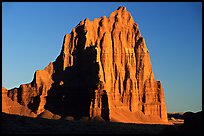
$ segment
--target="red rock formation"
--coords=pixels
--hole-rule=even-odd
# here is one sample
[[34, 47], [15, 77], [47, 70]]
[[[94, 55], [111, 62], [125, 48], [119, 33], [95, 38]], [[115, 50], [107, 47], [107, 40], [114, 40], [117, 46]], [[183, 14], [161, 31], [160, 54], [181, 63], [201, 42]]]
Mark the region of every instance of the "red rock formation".
[[[149, 52], [146, 46], [144, 38], [141, 35], [137, 25], [130, 14], [125, 7], [120, 7], [112, 13], [108, 18], [104, 16], [100, 18], [97, 18], [92, 21], [86, 19], [82, 21], [73, 29], [71, 33], [65, 35], [62, 49], [60, 54], [54, 62], [49, 64], [45, 69], [36, 71], [33, 81], [29, 84], [22, 85], [18, 88], [9, 90], [8, 95], [11, 99], [30, 109], [37, 114], [41, 113], [46, 109], [56, 114], [63, 116], [75, 116], [75, 118], [84, 116], [88, 116], [92, 118], [100, 116], [106, 120], [124, 122], [143, 122], [138, 120], [140, 115], [144, 122], [145, 117], [148, 123], [153, 122], [167, 122], [167, 116], [163, 90], [160, 82], [155, 80], [150, 59]], [[118, 111], [122, 111], [119, 116]]]
[[44, 111], [44, 106], [46, 102], [47, 91], [51, 88], [52, 81], [53, 67], [51, 62], [44, 70], [37, 70], [35, 73], [33, 81], [29, 84], [21, 84], [19, 88], [15, 88], [8, 91], [8, 95], [12, 100], [17, 102], [25, 107], [30, 109], [37, 114], [39, 114]]
[[10, 114], [14, 114], [23, 116], [36, 117], [37, 115], [30, 110], [31, 109], [25, 107], [21, 105], [17, 102], [16, 101], [12, 101], [7, 95], [8, 94], [8, 90], [6, 88], [2, 87], [2, 112]]

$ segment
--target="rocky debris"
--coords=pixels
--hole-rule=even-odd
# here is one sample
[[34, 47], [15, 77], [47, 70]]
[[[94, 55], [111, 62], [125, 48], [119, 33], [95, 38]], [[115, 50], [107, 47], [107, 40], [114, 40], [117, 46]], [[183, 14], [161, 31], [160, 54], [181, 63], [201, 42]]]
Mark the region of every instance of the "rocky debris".
[[137, 124], [114, 122], [80, 122], [78, 121], [70, 122], [66, 120], [53, 120], [41, 118], [33, 118], [8, 114], [2, 113], [2, 134], [158, 134], [168, 125], [164, 125], [156, 124], [158, 125], [144, 124]]
[[81, 117], [79, 120], [79, 122], [89, 122], [89, 117]]
[[[115, 120], [119, 122], [134, 122], [133, 119], [136, 122], [141, 122], [148, 120], [146, 123], [164, 123], [168, 122], [167, 117], [166, 106], [164, 96], [164, 91], [160, 81], [155, 81], [148, 49], [144, 39], [141, 35], [138, 26], [134, 21], [131, 15], [126, 9], [126, 7], [119, 7], [116, 11], [112, 12], [109, 17], [103, 16], [92, 21], [87, 18], [79, 23], [76, 27], [72, 29], [71, 33], [65, 35], [61, 53], [53, 63], [52, 62], [43, 70], [37, 70], [31, 83], [22, 85], [18, 88], [15, 88], [8, 91], [8, 96], [14, 101], [30, 109], [37, 115], [41, 114], [45, 109], [62, 117], [71, 116], [79, 120], [82, 116], [92, 118], [100, 116], [107, 121], [111, 121]], [[145, 119], [142, 121], [136, 117], [141, 114]], [[125, 111], [118, 114], [114, 114], [119, 111]]]
[[92, 118], [91, 117], [90, 122], [102, 123], [105, 123], [106, 121], [100, 116], [96, 116]]
[[71, 122], [75, 121], [74, 117], [70, 116], [68, 116], [61, 119], [66, 120]]
[[47, 110], [45, 110], [40, 114], [37, 116], [41, 118], [52, 119], [58, 119], [62, 118], [58, 115], [54, 114]]

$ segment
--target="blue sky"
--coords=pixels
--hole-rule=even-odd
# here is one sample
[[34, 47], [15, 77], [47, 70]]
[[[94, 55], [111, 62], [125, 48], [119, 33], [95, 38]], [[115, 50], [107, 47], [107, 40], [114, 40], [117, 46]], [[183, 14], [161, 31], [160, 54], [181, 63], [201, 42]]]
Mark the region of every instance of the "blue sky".
[[91, 20], [98, 18], [104, 15], [109, 17], [110, 13], [117, 9], [120, 6], [126, 6], [127, 9], [133, 17], [135, 22], [138, 23], [141, 34], [145, 38], [147, 46], [150, 52], [151, 61], [153, 66], [153, 71], [156, 79], [161, 81], [165, 92], [165, 96], [168, 112], [192, 111], [196, 112], [202, 110], [202, 25], [202, 2], [189, 3], [179, 2], [174, 3], [162, 2], [164, 3], [154, 2], [147, 2], [143, 3], [139, 2], [81, 2], [54, 3], [32, 2], [27, 3], [21, 2], [15, 3], [11, 2], [7, 3], [5, 1], [2, 5], [2, 85], [8, 89], [15, 87], [19, 87], [19, 85], [31, 82], [35, 71], [39, 69], [44, 69], [51, 61], [55, 61], [61, 50], [64, 35], [71, 32], [71, 29], [75, 27], [81, 20], [88, 18]]

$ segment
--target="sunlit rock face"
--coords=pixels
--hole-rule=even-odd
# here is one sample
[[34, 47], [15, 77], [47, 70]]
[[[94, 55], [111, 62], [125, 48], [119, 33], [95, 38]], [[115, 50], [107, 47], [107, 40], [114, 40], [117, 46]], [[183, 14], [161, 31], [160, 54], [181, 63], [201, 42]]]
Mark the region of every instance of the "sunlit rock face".
[[6, 88], [2, 87], [2, 112], [4, 112], [10, 114], [14, 114], [22, 116], [36, 117], [37, 115], [34, 113], [28, 108], [18, 103], [17, 100], [16, 96], [14, 96], [18, 93], [14, 93], [13, 98], [14, 98], [13, 100], [7, 96], [8, 92], [8, 90]]
[[141, 35], [138, 26], [134, 21], [131, 15], [126, 9], [126, 7], [119, 7], [116, 11], [112, 12], [108, 18], [104, 16], [95, 19], [91, 21], [87, 18], [79, 23], [75, 28], [73, 28], [70, 34], [65, 34], [64, 41], [60, 54], [54, 62], [49, 64], [44, 70], [37, 70], [31, 83], [22, 85], [18, 88], [8, 90], [7, 94], [9, 98], [27, 108], [38, 115], [45, 111], [45, 110], [62, 117], [71, 116], [77, 119], [84, 117], [94, 118], [95, 117], [101, 117], [107, 121], [145, 123], [162, 123], [167, 122], [167, 117], [166, 106], [164, 98], [164, 93], [160, 81], [155, 80], [150, 59], [149, 51], [146, 46], [144, 38]]

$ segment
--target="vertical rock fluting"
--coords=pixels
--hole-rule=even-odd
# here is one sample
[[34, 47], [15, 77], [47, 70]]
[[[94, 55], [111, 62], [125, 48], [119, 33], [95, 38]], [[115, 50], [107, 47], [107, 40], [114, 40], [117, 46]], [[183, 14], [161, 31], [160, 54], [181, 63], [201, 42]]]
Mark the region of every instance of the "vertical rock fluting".
[[[16, 101], [29, 108], [33, 111], [38, 114], [42, 113], [46, 108], [52, 112], [62, 116], [71, 115], [77, 112], [83, 112], [84, 114], [76, 114], [79, 116], [87, 116], [91, 117], [102, 116], [106, 121], [113, 120], [124, 122], [132, 122], [121, 118], [123, 115], [117, 117], [116, 112], [120, 110], [124, 111], [124, 114], [130, 114], [134, 115], [133, 117], [138, 118], [136, 113], [140, 112], [147, 116], [143, 117], [159, 117], [163, 122], [167, 122], [167, 116], [163, 90], [160, 82], [155, 80], [150, 59], [149, 52], [146, 46], [144, 38], [141, 35], [138, 26], [134, 21], [131, 15], [126, 9], [125, 7], [119, 7], [117, 10], [110, 14], [109, 18], [105, 17], [97, 18], [91, 21], [87, 18], [79, 23], [72, 31], [71, 33], [65, 35], [62, 49], [60, 54], [57, 58], [55, 62], [51, 63], [43, 70], [37, 71], [31, 84], [22, 85], [17, 89], [10, 89], [8, 95], [14, 101]], [[79, 108], [84, 105], [84, 109]]]

